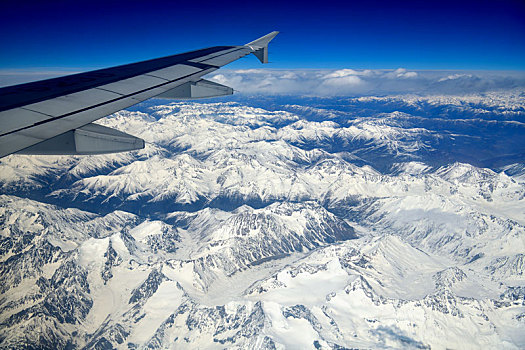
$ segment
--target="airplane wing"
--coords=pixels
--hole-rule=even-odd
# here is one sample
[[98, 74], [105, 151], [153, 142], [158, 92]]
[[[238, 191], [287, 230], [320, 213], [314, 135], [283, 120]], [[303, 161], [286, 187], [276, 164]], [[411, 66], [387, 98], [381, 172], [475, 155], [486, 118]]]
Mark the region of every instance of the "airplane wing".
[[0, 90], [0, 158], [13, 153], [26, 154], [100, 154], [134, 150], [144, 148], [143, 140], [119, 131], [92, 123], [98, 119], [153, 97], [160, 97], [180, 99], [190, 99], [228, 95], [234, 91], [230, 88], [201, 78], [205, 75], [252, 52], [263, 63], [268, 63], [268, 44], [279, 32], [273, 32], [242, 46], [218, 46], [160, 58], [51, 79], [2, 88]]

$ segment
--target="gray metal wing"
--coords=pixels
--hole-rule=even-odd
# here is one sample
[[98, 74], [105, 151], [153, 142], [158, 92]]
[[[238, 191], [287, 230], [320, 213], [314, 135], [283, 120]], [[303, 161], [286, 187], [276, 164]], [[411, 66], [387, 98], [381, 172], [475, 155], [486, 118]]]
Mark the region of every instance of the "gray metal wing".
[[225, 65], [251, 53], [257, 56], [263, 63], [267, 62], [267, 45], [279, 32], [273, 32], [244, 46], [218, 46], [136, 63], [8, 87], [0, 88], [0, 158], [13, 153], [38, 154], [94, 154], [118, 152], [144, 148], [144, 143], [141, 139], [91, 123], [110, 114], [156, 96], [160, 97], [189, 99], [227, 95], [233, 92], [230, 88], [202, 79], [204, 75], [214, 71]]

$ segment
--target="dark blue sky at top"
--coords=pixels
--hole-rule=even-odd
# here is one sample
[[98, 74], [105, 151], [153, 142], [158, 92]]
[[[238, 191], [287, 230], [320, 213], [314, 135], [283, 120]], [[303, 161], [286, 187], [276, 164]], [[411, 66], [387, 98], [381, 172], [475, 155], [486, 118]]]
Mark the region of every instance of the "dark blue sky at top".
[[[204, 1], [44, 1], [40, 2], [3, 0], [0, 4], [0, 70], [43, 68], [84, 70], [126, 63], [173, 54], [209, 46], [243, 44], [276, 29], [282, 32], [272, 43], [270, 52], [271, 68], [357, 68], [460, 69], [525, 70], [525, 1], [500, 0], [496, 1], [351, 1], [338, 2], [324, 1], [311, 2], [277, 1], [208, 2]], [[258, 61], [253, 56], [234, 63], [227, 68], [260, 68]]]

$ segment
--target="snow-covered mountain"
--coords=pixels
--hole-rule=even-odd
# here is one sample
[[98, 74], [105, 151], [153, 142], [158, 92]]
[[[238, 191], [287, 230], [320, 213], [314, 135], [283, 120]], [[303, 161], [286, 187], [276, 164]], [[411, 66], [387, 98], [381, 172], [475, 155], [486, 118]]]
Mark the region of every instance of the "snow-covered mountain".
[[[523, 101], [513, 95], [489, 94], [483, 96], [427, 97], [404, 96], [346, 99], [335, 105], [333, 99], [283, 105], [267, 99], [250, 103], [146, 103], [100, 121], [104, 124], [144, 138], [148, 146], [139, 152], [90, 157], [10, 156], [0, 161], [0, 348], [162, 349], [166, 348], [315, 349], [376, 348], [525, 348], [525, 164], [520, 157], [500, 157], [484, 168], [466, 158], [492, 159], [502, 150], [500, 142], [489, 143], [479, 127], [467, 128], [480, 120], [506, 136], [523, 135]], [[476, 155], [468, 154], [473, 148], [468, 139], [484, 144]], [[509, 145], [522, 147], [523, 140], [510, 137]]]

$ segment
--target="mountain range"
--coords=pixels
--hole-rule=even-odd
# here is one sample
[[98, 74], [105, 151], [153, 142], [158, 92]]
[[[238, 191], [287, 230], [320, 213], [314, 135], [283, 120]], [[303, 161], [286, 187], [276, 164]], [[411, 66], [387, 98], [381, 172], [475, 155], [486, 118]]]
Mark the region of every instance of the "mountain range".
[[315, 97], [237, 97], [232, 103], [213, 100], [203, 103], [152, 100], [104, 119], [100, 123], [146, 139], [146, 148], [137, 152], [85, 157], [13, 155], [0, 160], [0, 348], [41, 349], [94, 349], [237, 348], [241, 349], [460, 348], [524, 348], [525, 342], [525, 110], [522, 93], [501, 92], [462, 96]]

